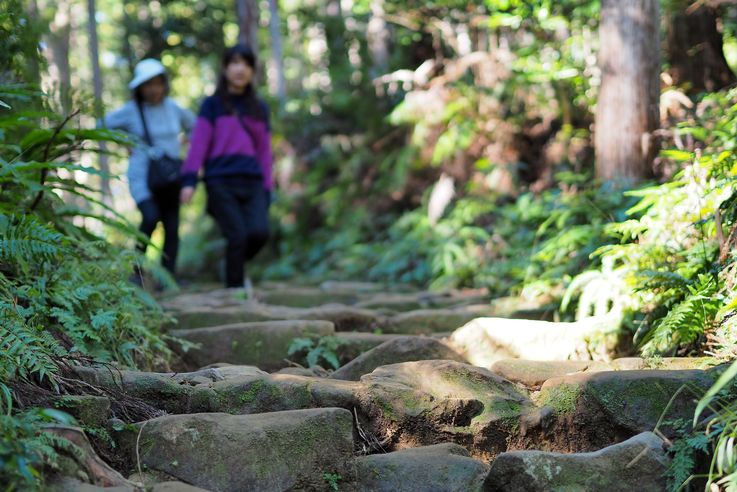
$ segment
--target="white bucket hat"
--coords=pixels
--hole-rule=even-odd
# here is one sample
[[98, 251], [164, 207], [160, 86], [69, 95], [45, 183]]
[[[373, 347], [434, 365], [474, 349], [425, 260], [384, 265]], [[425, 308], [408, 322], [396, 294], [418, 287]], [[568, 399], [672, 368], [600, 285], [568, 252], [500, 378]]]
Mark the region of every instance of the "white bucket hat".
[[133, 78], [128, 85], [129, 90], [133, 90], [145, 82], [155, 77], [166, 73], [165, 67], [157, 60], [149, 58], [141, 61], [135, 66]]

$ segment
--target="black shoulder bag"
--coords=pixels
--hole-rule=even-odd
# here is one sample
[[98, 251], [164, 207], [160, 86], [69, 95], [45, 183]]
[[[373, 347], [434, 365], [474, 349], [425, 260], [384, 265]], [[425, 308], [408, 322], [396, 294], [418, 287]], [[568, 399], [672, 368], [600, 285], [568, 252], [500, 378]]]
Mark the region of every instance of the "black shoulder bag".
[[[170, 157], [165, 152], [160, 158], [153, 158], [149, 157], [149, 167], [147, 177], [147, 182], [149, 189], [153, 191], [171, 187], [181, 183], [181, 173], [182, 159]], [[153, 143], [149, 133], [141, 104], [139, 102], [138, 106], [139, 112], [143, 126], [145, 139], [146, 143], [153, 148]]]

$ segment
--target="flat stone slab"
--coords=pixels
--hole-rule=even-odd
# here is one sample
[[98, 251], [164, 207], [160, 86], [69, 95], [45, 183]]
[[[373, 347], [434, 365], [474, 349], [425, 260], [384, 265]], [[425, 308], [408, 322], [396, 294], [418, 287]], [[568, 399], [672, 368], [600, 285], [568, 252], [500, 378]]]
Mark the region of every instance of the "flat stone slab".
[[574, 454], [549, 453], [538, 451], [515, 451], [500, 454], [493, 463], [484, 484], [484, 490], [491, 491], [520, 492], [575, 491], [592, 491], [596, 490], [617, 492], [644, 491], [667, 491], [666, 481], [663, 476], [669, 465], [670, 460], [663, 448], [663, 441], [650, 431], [633, 437], [626, 441], [595, 452]]
[[[389, 317], [380, 328], [386, 333], [413, 335], [427, 335], [439, 332], [451, 332], [461, 327], [480, 316], [479, 309], [470, 306], [456, 309], [424, 309], [405, 312]], [[488, 310], [488, 305], [482, 307]]]
[[619, 338], [617, 333], [613, 331], [614, 321], [610, 318], [594, 318], [572, 323], [499, 318], [487, 318], [476, 318], [454, 332], [448, 342], [471, 363], [481, 367], [489, 367], [498, 360], [516, 358], [528, 360], [588, 360], [593, 357], [607, 360], [616, 349]]
[[184, 482], [216, 492], [247, 492], [251, 491], [278, 492], [286, 490], [327, 490], [324, 473], [339, 475], [344, 482], [354, 482], [353, 459], [352, 414], [344, 409], [329, 408], [267, 413], [251, 415], [199, 414], [165, 416], [140, 424], [139, 453], [141, 465], [153, 470], [162, 472]]
[[711, 357], [669, 357], [646, 359], [635, 357], [628, 357], [613, 360], [607, 364], [611, 370], [685, 370], [700, 369], [704, 370], [716, 366], [721, 362], [716, 359]]
[[327, 304], [336, 303], [349, 305], [354, 304], [359, 300], [358, 295], [354, 292], [327, 291], [318, 287], [287, 287], [285, 288], [270, 290], [257, 290], [256, 295], [259, 300], [264, 303], [269, 305], [308, 308]]
[[539, 389], [546, 380], [582, 372], [587, 373], [609, 371], [640, 370], [680, 370], [707, 369], [719, 363], [716, 359], [707, 357], [697, 358], [668, 358], [646, 359], [632, 357], [616, 359], [609, 362], [599, 361], [575, 361], [571, 360], [563, 361], [535, 361], [519, 359], [506, 359], [495, 362], [490, 368], [491, 371], [511, 381], [520, 383], [532, 389]]
[[380, 326], [384, 320], [384, 316], [374, 311], [338, 304], [328, 304], [316, 307], [302, 308], [279, 306], [272, 306], [249, 301], [238, 305], [222, 307], [199, 307], [196, 303], [172, 313], [179, 323], [175, 326], [167, 326], [166, 329], [191, 329], [218, 326], [237, 323], [267, 321], [298, 320], [323, 320], [333, 322], [337, 331], [371, 331]]
[[424, 291], [426, 292], [378, 294], [360, 301], [356, 305], [357, 307], [392, 312], [402, 312], [426, 309], [441, 309], [459, 307], [479, 303], [488, 303], [488, 298], [486, 294], [477, 291], [467, 292], [462, 291], [434, 292]]
[[370, 373], [379, 366], [404, 362], [435, 359], [444, 360], [454, 360], [460, 362], [466, 362], [463, 358], [443, 343], [433, 338], [412, 336], [401, 336], [385, 342], [363, 354], [335, 371], [328, 377], [335, 379], [357, 381], [364, 375]]
[[274, 374], [263, 376], [238, 378], [195, 386], [191, 399], [190, 408], [198, 412], [226, 412], [232, 414], [249, 414], [302, 409], [336, 407], [353, 409], [357, 404], [358, 383], [347, 381], [331, 380], [323, 378], [286, 374]]
[[465, 448], [455, 444], [446, 443], [416, 448], [411, 448], [385, 454], [377, 454], [356, 458], [356, 464], [358, 480], [356, 490], [376, 492], [411, 492], [424, 491], [469, 492], [481, 491], [484, 480], [490, 467], [482, 462], [471, 458]]
[[313, 338], [334, 335], [334, 328], [332, 322], [303, 320], [242, 323], [205, 328], [172, 331], [171, 335], [199, 345], [185, 351], [175, 345], [185, 364], [192, 369], [217, 362], [256, 366], [269, 372], [288, 366], [289, 348], [295, 338]]
[[105, 369], [78, 368], [77, 375], [83, 380], [92, 384], [122, 392], [128, 396], [141, 399], [157, 409], [176, 414], [212, 412], [224, 412], [234, 414], [247, 414], [313, 408], [336, 407], [351, 409], [357, 405], [358, 382], [333, 380], [320, 377], [285, 374], [269, 374], [249, 366], [226, 366], [217, 368], [204, 369], [193, 373], [149, 373], [133, 371], [111, 372]]
[[362, 377], [359, 398], [362, 413], [368, 417], [368, 425], [371, 432], [385, 441], [387, 450], [448, 442], [454, 442], [467, 448], [475, 458], [488, 459], [507, 449], [507, 438], [516, 430], [521, 415], [533, 407], [526, 394], [511, 383], [485, 369], [447, 360], [409, 362], [384, 366]]
[[490, 368], [491, 372], [511, 381], [523, 384], [529, 388], [535, 389], [539, 389], [542, 384], [549, 379], [580, 372], [596, 370], [606, 370], [610, 368], [604, 363], [585, 361], [534, 361], [518, 359], [506, 359], [494, 362]]

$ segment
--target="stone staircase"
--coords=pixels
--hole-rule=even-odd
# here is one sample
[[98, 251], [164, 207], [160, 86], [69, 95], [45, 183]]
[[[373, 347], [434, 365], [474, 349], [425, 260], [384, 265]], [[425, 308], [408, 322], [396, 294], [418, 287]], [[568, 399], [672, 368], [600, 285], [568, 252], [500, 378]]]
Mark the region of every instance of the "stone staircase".
[[[695, 391], [708, 389], [720, 371], [707, 359], [609, 359], [616, 352], [618, 335], [605, 319], [576, 323], [547, 322], [548, 306], [525, 305], [515, 310], [509, 300], [490, 303], [482, 292], [390, 292], [375, 284], [331, 282], [316, 287], [269, 284], [260, 287], [257, 300], [246, 300], [227, 290], [178, 294], [163, 303], [179, 324], [166, 323], [179, 359], [176, 373], [149, 373], [93, 368], [78, 368], [77, 377], [95, 386], [116, 391], [159, 411], [159, 417], [132, 423], [109, 418], [110, 402], [93, 416], [105, 419], [118, 453], [126, 457], [128, 479], [105, 489], [64, 479], [57, 482], [55, 490], [165, 490], [229, 492], [302, 490], [429, 491], [666, 490], [663, 475], [670, 461], [666, 449], [675, 418], [692, 419]], [[332, 337], [340, 369], [301, 367], [291, 349], [294, 339]]]

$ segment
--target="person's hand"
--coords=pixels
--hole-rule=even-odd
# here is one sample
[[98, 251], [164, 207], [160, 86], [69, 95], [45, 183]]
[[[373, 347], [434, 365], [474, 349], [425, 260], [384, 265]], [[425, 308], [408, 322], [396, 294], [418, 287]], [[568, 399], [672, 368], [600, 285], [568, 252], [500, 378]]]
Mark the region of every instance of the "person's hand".
[[191, 200], [193, 196], [195, 189], [194, 187], [188, 186], [187, 187], [183, 187], [180, 192], [180, 202], [183, 203], [189, 203]]

